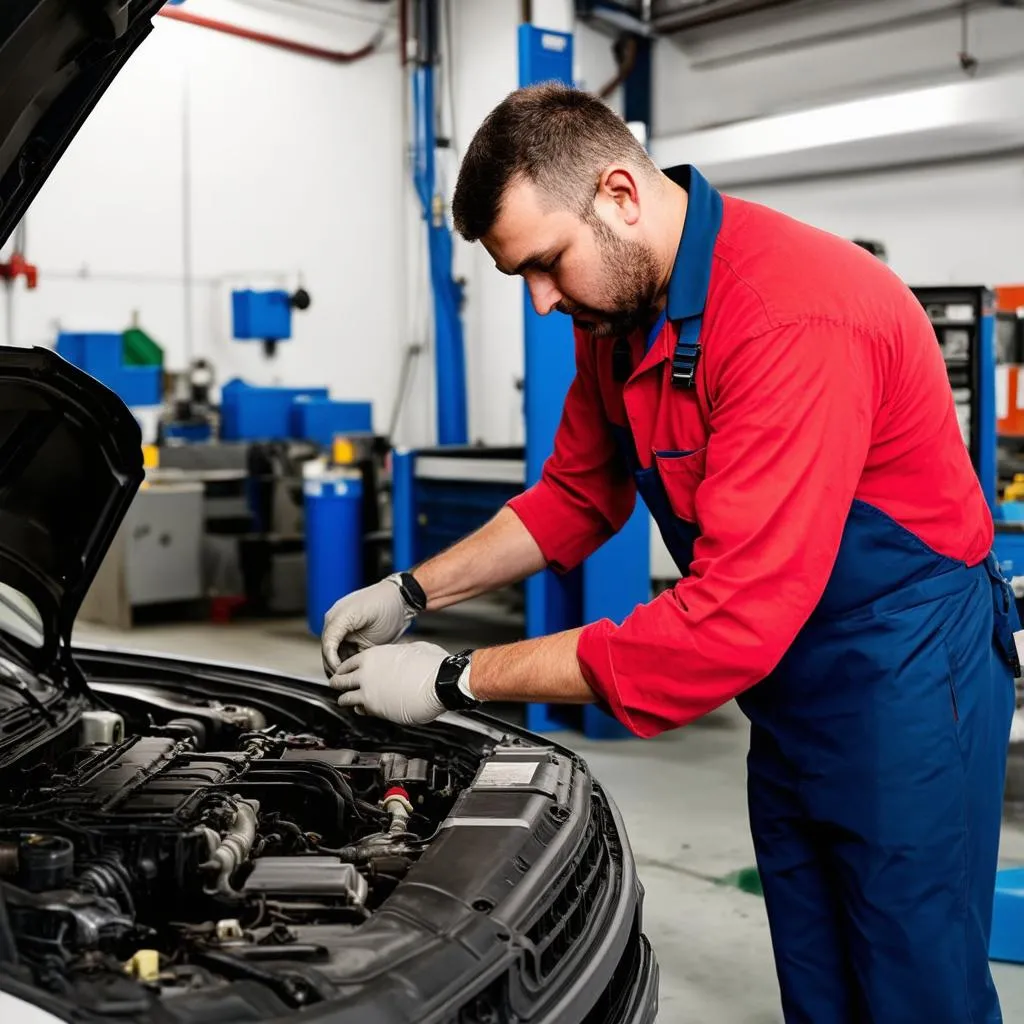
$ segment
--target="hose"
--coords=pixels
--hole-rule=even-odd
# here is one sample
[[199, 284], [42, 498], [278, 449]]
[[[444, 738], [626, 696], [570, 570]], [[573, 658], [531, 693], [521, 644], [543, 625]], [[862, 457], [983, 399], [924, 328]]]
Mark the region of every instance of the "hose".
[[79, 883], [81, 887], [97, 895], [117, 899], [127, 914], [134, 918], [136, 913], [134, 902], [130, 891], [131, 877], [118, 852], [108, 851], [89, 863], [79, 876]]
[[233, 875], [248, 859], [255, 841], [259, 803], [254, 800], [239, 799], [236, 804], [236, 813], [231, 827], [225, 834], [212, 854], [209, 860], [200, 865], [200, 870], [217, 872], [216, 885], [207, 888], [207, 893], [215, 893], [228, 898], [237, 898], [238, 894], [230, 885], [230, 880]]

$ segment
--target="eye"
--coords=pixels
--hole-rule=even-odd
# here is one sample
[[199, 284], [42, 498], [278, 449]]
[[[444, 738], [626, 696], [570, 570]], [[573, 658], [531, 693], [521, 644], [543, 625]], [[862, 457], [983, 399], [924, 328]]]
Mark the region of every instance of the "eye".
[[556, 270], [560, 263], [563, 254], [560, 253], [540, 268], [544, 273], [551, 274]]

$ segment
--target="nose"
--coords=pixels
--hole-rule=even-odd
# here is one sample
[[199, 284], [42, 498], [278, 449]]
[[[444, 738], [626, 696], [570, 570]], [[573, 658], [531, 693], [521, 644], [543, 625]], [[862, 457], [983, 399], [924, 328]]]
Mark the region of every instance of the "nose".
[[556, 307], [563, 297], [551, 278], [546, 275], [535, 275], [527, 279], [527, 283], [530, 293], [531, 300], [535, 310], [541, 316], [547, 315]]

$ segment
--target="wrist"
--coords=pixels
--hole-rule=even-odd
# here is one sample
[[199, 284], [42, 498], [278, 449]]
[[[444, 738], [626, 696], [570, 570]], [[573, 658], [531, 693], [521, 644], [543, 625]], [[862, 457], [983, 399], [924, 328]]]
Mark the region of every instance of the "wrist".
[[470, 681], [473, 657], [472, 651], [468, 656], [465, 666], [458, 678], [457, 685], [459, 689], [467, 699], [479, 703], [480, 699], [474, 694], [471, 688]]

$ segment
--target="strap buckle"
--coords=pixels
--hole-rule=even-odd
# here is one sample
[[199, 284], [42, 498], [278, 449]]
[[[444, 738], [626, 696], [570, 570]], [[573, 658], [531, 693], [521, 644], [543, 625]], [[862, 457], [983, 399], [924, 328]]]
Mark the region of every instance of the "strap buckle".
[[680, 339], [676, 345], [672, 358], [671, 378], [673, 387], [680, 389], [687, 389], [695, 387], [695, 372], [701, 352], [701, 346], [698, 342], [689, 343]]

